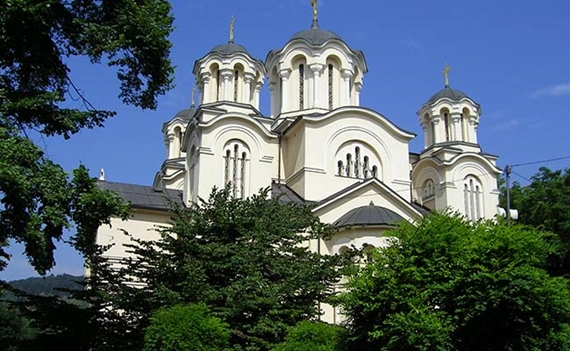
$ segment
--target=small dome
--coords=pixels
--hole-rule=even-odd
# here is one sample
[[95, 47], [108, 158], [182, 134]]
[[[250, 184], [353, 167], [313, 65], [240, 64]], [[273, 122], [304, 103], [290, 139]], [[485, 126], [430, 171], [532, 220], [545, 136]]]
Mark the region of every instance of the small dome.
[[210, 53], [217, 53], [221, 55], [226, 56], [232, 55], [238, 53], [242, 53], [246, 54], [250, 56], [248, 51], [241, 45], [230, 42], [230, 43], [218, 45], [211, 50]]
[[178, 118], [177, 117], [181, 118], [186, 121], [190, 121], [193, 116], [195, 112], [195, 108], [191, 107], [193, 108], [184, 109], [180, 111], [176, 114], [174, 118]]
[[401, 221], [405, 220], [403, 217], [391, 210], [380, 206], [375, 206], [372, 202], [367, 206], [359, 207], [351, 210], [338, 219], [333, 225], [337, 227], [356, 226], [392, 225], [395, 225]]
[[466, 98], [472, 100], [472, 99], [467, 96], [464, 92], [458, 90], [452, 89], [449, 87], [445, 87], [445, 88], [441, 90], [430, 98], [426, 103], [427, 104], [431, 104], [436, 102], [441, 99], [446, 98], [452, 101], [457, 102], [458, 102]]
[[312, 28], [298, 32], [291, 37], [290, 41], [298, 39], [305, 40], [310, 44], [316, 46], [320, 46], [324, 44], [328, 41], [334, 39], [343, 41], [338, 35], [330, 31], [322, 29], [314, 25]]

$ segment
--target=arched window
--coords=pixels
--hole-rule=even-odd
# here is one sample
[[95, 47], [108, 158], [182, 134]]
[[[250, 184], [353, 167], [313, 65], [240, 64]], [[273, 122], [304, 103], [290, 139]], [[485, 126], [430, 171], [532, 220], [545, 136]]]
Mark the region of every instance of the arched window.
[[177, 126], [174, 130], [174, 135], [173, 146], [172, 144], [173, 150], [172, 155], [175, 159], [176, 158], [180, 157], [181, 153], [181, 145], [182, 135], [181, 128]]
[[357, 145], [357, 147], [355, 147], [355, 152], [354, 169], [354, 174], [357, 179], [360, 175], [360, 149]]
[[435, 188], [433, 180], [429, 179], [428, 180], [424, 182], [423, 189], [423, 195], [422, 199], [428, 199], [434, 196], [435, 196]]
[[304, 82], [305, 78], [304, 65], [300, 63], [299, 68], [299, 109], [302, 110], [304, 109]]
[[239, 79], [239, 71], [237, 70], [235, 70], [234, 75], [234, 92], [233, 101], [236, 102], [238, 101], [238, 97]]
[[451, 126], [449, 114], [446, 111], [444, 114], [444, 121], [445, 129], [446, 141], [450, 141], [451, 139]]
[[334, 68], [332, 64], [329, 64], [328, 67], [328, 104], [329, 110], [333, 110], [333, 76]]
[[197, 157], [196, 148], [197, 147], [193, 146], [187, 159], [188, 167], [188, 178], [189, 199], [191, 200], [194, 198], [196, 178], [196, 173]]
[[216, 73], [216, 101], [220, 101], [221, 80], [221, 75], [219, 70], [217, 70]]
[[462, 137], [462, 141], [467, 142], [469, 142], [469, 114], [470, 116], [469, 110], [465, 107], [461, 116], [461, 123]]
[[[364, 143], [356, 142], [348, 142], [338, 150], [336, 154], [336, 170], [334, 171], [337, 176], [365, 179], [372, 177], [379, 177], [379, 170], [381, 165], [378, 159], [374, 155], [374, 151], [368, 147]], [[372, 167], [371, 163], [378, 162]]]
[[245, 198], [247, 193], [248, 166], [249, 158], [249, 151], [246, 145], [240, 141], [236, 140], [233, 140], [226, 145], [225, 150], [225, 168], [224, 175], [225, 183], [230, 185], [233, 196], [237, 198]]
[[483, 191], [481, 184], [477, 178], [473, 176], [469, 176], [465, 178], [463, 186], [464, 190], [464, 195], [465, 215], [470, 219], [474, 221], [478, 220], [484, 216]]

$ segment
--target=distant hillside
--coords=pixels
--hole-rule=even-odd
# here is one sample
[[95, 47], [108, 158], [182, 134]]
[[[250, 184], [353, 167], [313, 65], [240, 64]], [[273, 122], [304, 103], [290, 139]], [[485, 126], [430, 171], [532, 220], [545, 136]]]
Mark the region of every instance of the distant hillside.
[[83, 276], [75, 276], [67, 274], [63, 274], [61, 275], [52, 275], [44, 277], [34, 277], [7, 282], [13, 287], [29, 294], [38, 295], [67, 297], [69, 293], [57, 289], [82, 290], [84, 286], [81, 284], [84, 280]]

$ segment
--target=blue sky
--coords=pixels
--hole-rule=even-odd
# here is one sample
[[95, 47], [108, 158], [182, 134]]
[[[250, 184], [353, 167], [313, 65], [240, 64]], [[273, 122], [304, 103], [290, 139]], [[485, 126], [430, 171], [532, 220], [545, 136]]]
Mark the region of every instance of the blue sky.
[[[452, 87], [463, 91], [483, 106], [478, 140], [484, 151], [500, 156], [499, 165], [522, 163], [569, 156], [570, 116], [570, 0], [532, 1], [526, 0], [512, 1], [482, 0], [477, 1], [421, 0], [382, 1], [374, 0], [345, 1], [339, 0], [319, 0], [319, 20], [321, 28], [335, 31], [349, 46], [364, 51], [369, 68], [361, 95], [361, 105], [378, 111], [403, 128], [417, 133], [418, 137], [410, 144], [410, 151], [421, 152], [422, 137], [416, 113], [421, 104], [444, 86], [442, 71], [446, 62], [452, 66], [450, 81]], [[166, 154], [160, 125], [190, 105], [190, 93], [194, 80], [192, 73], [193, 63], [216, 45], [227, 42], [231, 15], [236, 17], [235, 42], [246, 47], [253, 56], [263, 60], [270, 50], [281, 48], [295, 32], [311, 27], [312, 12], [309, 0], [172, 0], [176, 28], [172, 36], [172, 62], [176, 65], [175, 88], [160, 99], [157, 111], [143, 111], [120, 104], [115, 72], [103, 66], [92, 65], [86, 60], [77, 57], [70, 60], [73, 79], [96, 108], [117, 110], [118, 115], [107, 122], [104, 128], [84, 131], [66, 141], [56, 138], [37, 139], [51, 157], [69, 171], [83, 162], [96, 177], [100, 168], [105, 168], [107, 180], [150, 185]], [[61, 242], [58, 246], [56, 273], [82, 274], [82, 260]], [[0, 274], [0, 279], [10, 280], [35, 275], [16, 245], [12, 250], [14, 256], [8, 269]], [[519, 175], [530, 178], [541, 164], [514, 168]], [[268, 90], [265, 86], [262, 93], [262, 112], [268, 113]], [[569, 159], [543, 165], [556, 169], [568, 167]], [[527, 182], [514, 174], [513, 179]]]

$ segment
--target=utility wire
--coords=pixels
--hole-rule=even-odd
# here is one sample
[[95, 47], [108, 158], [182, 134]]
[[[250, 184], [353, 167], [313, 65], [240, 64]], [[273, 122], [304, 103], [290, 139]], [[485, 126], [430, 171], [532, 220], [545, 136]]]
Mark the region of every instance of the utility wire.
[[533, 181], [528, 178], [514, 171], [512, 171], [512, 173], [525, 180], [529, 182], [529, 183], [533, 183], [531, 182]]
[[570, 156], [566, 156], [562, 157], [550, 159], [538, 161], [534, 161], [525, 163], [513, 164], [509, 166], [513, 167], [525, 166], [530, 165], [539, 164], [557, 161], [566, 159], [570, 159]]

